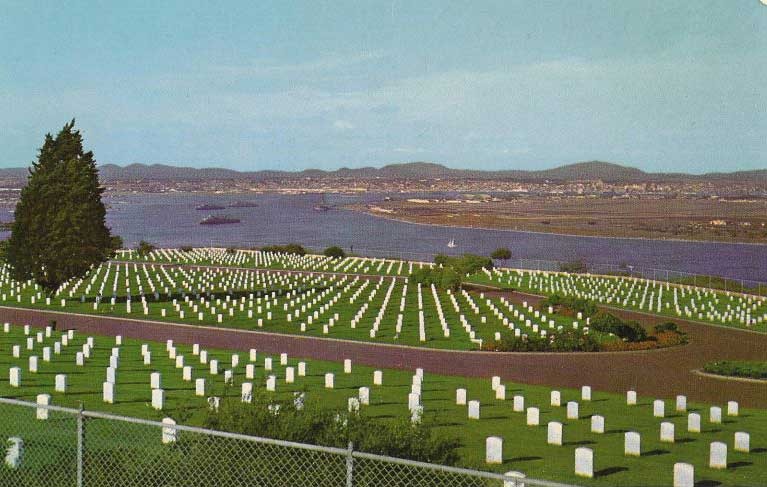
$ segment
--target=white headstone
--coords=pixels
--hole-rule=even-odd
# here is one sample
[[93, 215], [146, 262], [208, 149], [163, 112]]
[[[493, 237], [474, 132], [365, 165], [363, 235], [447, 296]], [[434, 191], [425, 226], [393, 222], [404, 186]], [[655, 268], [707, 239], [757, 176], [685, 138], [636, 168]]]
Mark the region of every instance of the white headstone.
[[588, 478], [593, 478], [594, 474], [593, 467], [593, 452], [590, 448], [580, 447], [575, 449], [575, 475], [578, 476]]
[[736, 432], [734, 435], [734, 451], [748, 453], [750, 452], [750, 437], [749, 433], [743, 432]]
[[666, 443], [674, 443], [675, 439], [675, 427], [674, 423], [670, 422], [662, 422], [660, 426], [660, 441]]
[[210, 374], [215, 375], [219, 374], [218, 373], [218, 360], [214, 359], [210, 361], [209, 366], [209, 370]]
[[641, 456], [641, 438], [639, 432], [626, 432], [624, 436], [624, 455], [629, 456], [634, 456], [638, 457]]
[[103, 402], [111, 404], [115, 403], [115, 387], [114, 383], [110, 382], [103, 382]]
[[55, 377], [55, 391], [58, 392], [62, 393], [66, 393], [67, 383], [67, 376], [64, 374], [57, 374]]
[[205, 395], [205, 379], [203, 378], [199, 378], [195, 380], [195, 395], [200, 397], [204, 397]]
[[506, 398], [506, 389], [505, 385], [502, 384], [495, 388], [495, 398], [498, 400], [505, 400]]
[[526, 422], [528, 426], [538, 426], [540, 419], [540, 413], [538, 408], [534, 407], [528, 407], [527, 410], [527, 415]]
[[302, 377], [306, 376], [306, 363], [304, 362], [299, 362], [298, 365], [298, 376]]
[[709, 467], [713, 469], [727, 469], [727, 445], [722, 442], [712, 442], [710, 445], [710, 450]]
[[370, 403], [370, 389], [367, 387], [360, 387], [359, 390], [358, 394], [359, 400], [362, 405], [369, 405]]
[[694, 487], [694, 469], [693, 465], [686, 463], [675, 463], [673, 471], [673, 487]]
[[697, 413], [688, 413], [687, 431], [691, 433], [701, 433], [701, 416]]
[[382, 385], [383, 381], [383, 375], [382, 371], [378, 370], [375, 370], [373, 374], [373, 383], [378, 386]]
[[169, 418], [164, 418], [162, 421], [163, 425], [162, 432], [162, 443], [167, 444], [174, 443], [177, 439], [177, 434], [176, 423], [173, 419]]
[[295, 381], [295, 371], [294, 367], [286, 367], [285, 370], [285, 382], [288, 383], [294, 383]]
[[525, 408], [525, 401], [524, 396], [516, 395], [513, 398], [513, 411], [516, 412], [524, 412]]
[[550, 405], [558, 407], [561, 406], [561, 395], [560, 391], [551, 391], [550, 396]]
[[653, 403], [653, 416], [661, 418], [665, 416], [665, 402], [662, 400], [655, 400]]
[[280, 365], [284, 366], [288, 364], [288, 354], [286, 353], [281, 353], [280, 356]]
[[108, 382], [114, 384], [116, 383], [116, 377], [117, 371], [116, 369], [112, 367], [108, 367], [106, 370], [106, 382]]
[[577, 402], [571, 401], [567, 403], [567, 419], [578, 419], [579, 417], [579, 406]]
[[344, 362], [344, 373], [349, 374], [352, 372], [352, 363], [350, 359], [345, 359]]
[[420, 394], [414, 393], [413, 394], [412, 392], [408, 394], [408, 408], [412, 413], [416, 407], [420, 406], [421, 401]]
[[241, 402], [251, 403], [253, 396], [253, 383], [249, 382], [243, 382], [241, 385]]
[[164, 390], [158, 388], [152, 390], [152, 394], [151, 403], [152, 407], [156, 410], [162, 410], [164, 405], [164, 400], [165, 396], [164, 394]]
[[591, 401], [592, 393], [591, 387], [589, 386], [582, 386], [581, 391], [581, 399], [584, 401]]
[[334, 374], [332, 373], [326, 373], [325, 376], [325, 388], [329, 388], [330, 389], [334, 388]]
[[600, 415], [591, 415], [591, 433], [604, 434], [604, 417]]
[[188, 382], [192, 380], [192, 367], [190, 366], [184, 366], [182, 370], [182, 380], [186, 381]]
[[456, 390], [456, 405], [466, 405], [467, 403], [467, 390], [463, 388], [459, 388], [457, 389]]
[[[49, 394], [38, 394], [36, 398], [36, 403], [42, 406], [46, 406], [50, 405], [51, 397]], [[36, 412], [36, 416], [38, 420], [47, 420], [49, 416], [49, 410], [45, 408], [37, 408]]]
[[246, 363], [245, 371], [245, 375], [246, 379], [254, 379], [255, 377], [255, 365], [251, 363], [247, 364]]
[[722, 421], [721, 417], [722, 419], [721, 409], [722, 408], [714, 406], [710, 408], [709, 422], [715, 424], [720, 424]]
[[738, 402], [734, 401], [728, 401], [727, 406], [727, 415], [730, 416], [738, 416], [739, 412], [739, 406]]
[[28, 369], [30, 373], [37, 373], [38, 371], [38, 357], [36, 356], [30, 356], [28, 359]]
[[11, 367], [9, 370], [9, 383], [11, 387], [21, 387], [21, 367]]
[[525, 487], [525, 483], [523, 479], [527, 478], [524, 473], [517, 471], [509, 471], [504, 473], [504, 480], [503, 487]]
[[150, 388], [153, 389], [159, 389], [162, 387], [161, 384], [161, 374], [158, 372], [153, 372], [151, 373], [150, 374]]
[[348, 410], [350, 413], [354, 413], [359, 412], [360, 406], [360, 402], [358, 398], [354, 397], [350, 397], [349, 399], [348, 397]]
[[555, 445], [560, 446], [562, 445], [563, 432], [562, 423], [558, 422], [549, 422], [547, 426], [547, 443], [551, 445]]
[[266, 383], [266, 387], [267, 391], [272, 392], [276, 391], [276, 376], [270, 374], [267, 378]]
[[491, 386], [493, 391], [501, 384], [501, 380], [500, 376], [493, 376], [491, 380]]
[[266, 357], [264, 360], [264, 369], [267, 371], [272, 371], [273, 367], [273, 362], [271, 357]]
[[502, 438], [498, 437], [487, 437], [486, 440], [486, 464], [503, 464], [503, 442]]
[[249, 352], [249, 360], [252, 362], [256, 362], [257, 360], [257, 350], [255, 349], [250, 349]]
[[677, 395], [676, 398], [675, 410], [678, 412], [686, 412], [687, 408], [687, 400], [686, 396], [682, 395]]
[[468, 419], [480, 419], [480, 402], [477, 400], [473, 400], [468, 402]]

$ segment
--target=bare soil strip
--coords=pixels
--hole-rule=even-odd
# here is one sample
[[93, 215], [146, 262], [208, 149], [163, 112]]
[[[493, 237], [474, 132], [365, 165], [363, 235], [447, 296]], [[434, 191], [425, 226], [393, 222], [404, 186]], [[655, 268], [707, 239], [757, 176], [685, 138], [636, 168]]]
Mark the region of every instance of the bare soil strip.
[[[446, 351], [252, 331], [178, 324], [7, 307], [0, 307], [0, 320], [43, 327], [56, 319], [58, 330], [73, 328], [81, 332], [159, 341], [170, 339], [187, 344], [198, 343], [205, 347], [246, 351], [251, 347], [269, 353], [285, 352], [293, 356], [335, 361], [347, 359], [370, 366], [410, 369], [421, 367], [430, 373], [474, 377], [502, 376], [505, 380], [556, 387], [579, 387], [587, 384], [598, 390], [622, 393], [629, 389], [637, 390], [640, 395], [669, 398], [684, 393], [692, 400], [720, 403], [735, 399], [745, 407], [767, 407], [767, 384], [735, 382], [693, 374], [692, 370], [702, 368], [705, 363], [714, 360], [767, 360], [767, 336], [676, 320], [682, 331], [688, 333], [690, 343], [681, 347], [637, 352], [565, 353], [506, 353]], [[667, 319], [622, 311], [614, 311], [618, 315], [650, 325]], [[513, 293], [506, 293], [512, 300], [533, 302], [534, 298]]]

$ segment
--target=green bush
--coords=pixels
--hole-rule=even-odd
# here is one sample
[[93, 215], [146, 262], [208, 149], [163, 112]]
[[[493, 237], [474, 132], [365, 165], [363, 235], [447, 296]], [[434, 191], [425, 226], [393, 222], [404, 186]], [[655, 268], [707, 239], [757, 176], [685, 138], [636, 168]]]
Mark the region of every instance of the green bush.
[[342, 248], [338, 246], [331, 246], [324, 249], [323, 253], [326, 257], [337, 258], [344, 258], [346, 254]]
[[490, 257], [495, 260], [506, 260], [511, 259], [512, 253], [510, 249], [506, 248], [499, 248], [491, 253]]
[[283, 245], [273, 245], [261, 247], [261, 252], [266, 252], [281, 253], [298, 255], [302, 256], [307, 253], [306, 249], [302, 246], [298, 244], [294, 243]]
[[560, 271], [568, 273], [587, 273], [587, 267], [585, 261], [581, 260], [574, 261], [560, 264]]
[[461, 284], [461, 276], [453, 268], [447, 267], [436, 267], [432, 268], [427, 268], [417, 269], [412, 272], [409, 277], [410, 282], [419, 283], [425, 286], [431, 286], [432, 284], [441, 289], [458, 289]]
[[676, 323], [669, 321], [654, 326], [654, 333], [674, 332], [678, 332], [678, 328]]
[[[297, 442], [344, 448], [351, 442], [356, 450], [414, 460], [454, 466], [459, 461], [458, 449], [461, 443], [455, 438], [434, 435], [433, 421], [425, 420], [419, 424], [411, 424], [409, 416], [390, 419], [371, 418], [364, 415], [364, 408], [359, 414], [322, 408], [308, 401], [303, 409], [297, 409], [293, 401], [273, 401], [264, 391], [255, 391], [251, 404], [243, 403], [237, 398], [223, 398], [218, 411], [209, 410], [205, 422], [206, 427], [233, 432]], [[273, 413], [269, 408], [279, 404], [279, 412]]]
[[630, 342], [646, 341], [647, 337], [647, 332], [639, 323], [632, 321], [624, 321], [610, 313], [600, 312], [591, 318], [589, 326], [593, 329], [605, 333], [611, 333]]
[[188, 246], [182, 246], [178, 249], [182, 252], [190, 252], [194, 249], [192, 248], [194, 247], [186, 245]]
[[710, 373], [728, 376], [749, 378], [758, 379], [767, 379], [767, 362], [745, 361], [717, 361], [705, 364], [703, 371]]
[[136, 249], [137, 254], [141, 257], [145, 257], [149, 255], [153, 251], [157, 248], [152, 244], [144, 240], [141, 240], [138, 245]]
[[504, 336], [500, 342], [494, 342], [488, 347], [495, 351], [518, 352], [573, 352], [577, 351], [588, 352], [600, 351], [599, 343], [589, 335], [584, 335], [573, 330], [564, 330], [549, 337], [541, 337], [537, 335], [526, 337]]
[[569, 309], [575, 312], [581, 312], [585, 316], [592, 316], [599, 311], [595, 302], [587, 299], [569, 296], [565, 296], [555, 293], [540, 302], [540, 305], [545, 308], [549, 306], [561, 306]]

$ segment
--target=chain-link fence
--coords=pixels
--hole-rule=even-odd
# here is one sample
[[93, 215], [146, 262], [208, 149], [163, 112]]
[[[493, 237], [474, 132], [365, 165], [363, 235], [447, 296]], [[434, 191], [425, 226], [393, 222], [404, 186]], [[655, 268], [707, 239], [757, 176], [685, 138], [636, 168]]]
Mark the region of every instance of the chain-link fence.
[[0, 437], [7, 440], [3, 465], [0, 469], [0, 486], [51, 487], [208, 487], [212, 486], [285, 487], [375, 487], [453, 486], [460, 487], [509, 487], [521, 485], [557, 487], [568, 487], [562, 484], [526, 478], [522, 481], [518, 477], [423, 463], [354, 451], [351, 444], [348, 449], [324, 447], [235, 434], [146, 420], [0, 398]]

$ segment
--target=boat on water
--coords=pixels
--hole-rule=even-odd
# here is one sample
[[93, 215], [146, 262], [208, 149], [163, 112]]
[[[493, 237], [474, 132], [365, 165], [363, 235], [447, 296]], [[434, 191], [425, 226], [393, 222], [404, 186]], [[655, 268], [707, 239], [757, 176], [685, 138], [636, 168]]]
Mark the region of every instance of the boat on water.
[[196, 210], [202, 211], [206, 211], [219, 210], [225, 209], [225, 207], [223, 206], [212, 204], [204, 204], [199, 206], [198, 207], [197, 205]]
[[219, 216], [209, 215], [198, 223], [204, 225], [211, 225], [232, 224], [239, 223], [242, 221], [239, 219], [226, 216]]
[[326, 202], [326, 196], [324, 192], [322, 195], [321, 203], [317, 205], [312, 208], [316, 211], [327, 211], [331, 209], [331, 208]]
[[448, 242], [447, 247], [449, 248], [453, 248], [457, 247], [457, 244], [456, 244], [454, 239], [452, 239]]
[[228, 205], [229, 208], [251, 208], [260, 206], [255, 202], [249, 201], [236, 201]]

